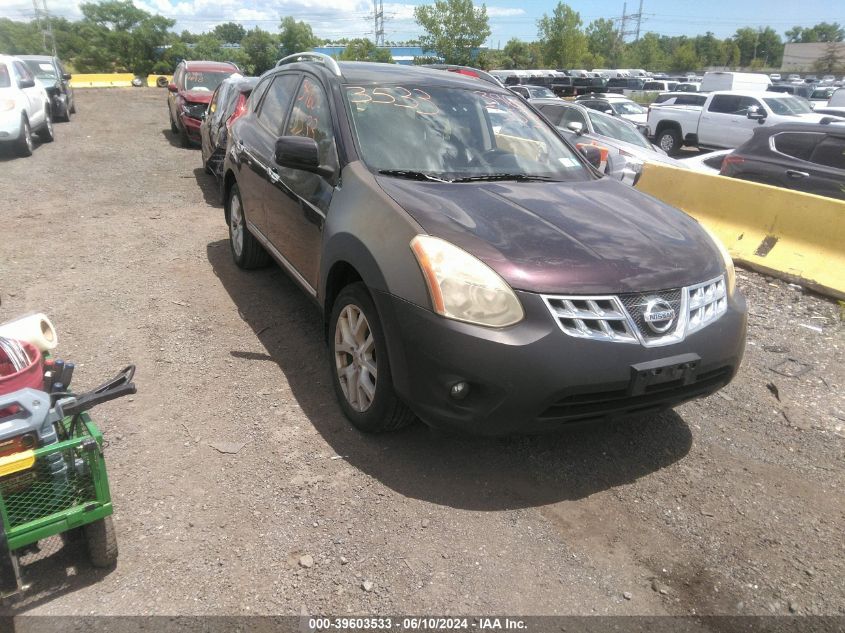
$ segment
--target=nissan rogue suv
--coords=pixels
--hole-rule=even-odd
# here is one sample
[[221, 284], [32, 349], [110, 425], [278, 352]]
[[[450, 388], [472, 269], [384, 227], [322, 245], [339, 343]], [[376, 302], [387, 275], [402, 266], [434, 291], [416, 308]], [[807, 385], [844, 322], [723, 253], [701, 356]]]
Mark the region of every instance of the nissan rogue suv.
[[746, 303], [735, 287], [734, 267], [724, 248], [690, 216], [601, 174], [534, 109], [508, 90], [477, 78], [425, 68], [358, 62], [341, 63], [316, 53], [301, 53], [284, 59], [261, 79], [251, 95], [247, 112], [232, 125], [224, 166], [223, 197], [233, 259], [241, 268], [255, 268], [275, 259], [320, 307], [325, 323], [334, 391], [346, 416], [359, 429], [371, 432], [392, 430], [418, 417], [429, 425], [452, 427], [483, 435], [560, 429], [567, 424], [665, 408], [715, 392], [732, 380], [744, 352]]

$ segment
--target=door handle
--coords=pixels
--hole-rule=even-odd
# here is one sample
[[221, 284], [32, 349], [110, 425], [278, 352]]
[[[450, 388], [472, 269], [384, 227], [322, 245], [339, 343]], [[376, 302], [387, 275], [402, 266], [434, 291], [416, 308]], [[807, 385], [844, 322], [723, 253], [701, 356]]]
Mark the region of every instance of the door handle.
[[276, 168], [271, 168], [267, 170], [269, 181], [274, 184], [280, 181], [280, 176]]
[[801, 179], [809, 177], [809, 173], [801, 171], [793, 170], [787, 170], [786, 173], [789, 178], [794, 179]]

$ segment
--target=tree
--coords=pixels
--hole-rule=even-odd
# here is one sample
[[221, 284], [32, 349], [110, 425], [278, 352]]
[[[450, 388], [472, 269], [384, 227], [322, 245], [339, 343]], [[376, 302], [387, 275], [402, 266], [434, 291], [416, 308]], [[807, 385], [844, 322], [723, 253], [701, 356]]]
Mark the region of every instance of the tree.
[[300, 52], [308, 51], [319, 45], [320, 40], [314, 36], [311, 26], [307, 22], [297, 21], [292, 17], [288, 16], [282, 19], [280, 26], [280, 33], [279, 40], [281, 53], [281, 57]]
[[393, 59], [389, 49], [385, 48], [377, 48], [375, 44], [370, 40], [366, 38], [351, 39], [347, 44], [343, 52], [339, 55], [339, 59], [345, 61], [368, 61], [388, 63], [393, 63]]
[[505, 45], [503, 49], [504, 67], [510, 69], [525, 69], [532, 68], [532, 63], [531, 50], [529, 44], [516, 38], [511, 38]]
[[471, 64], [476, 51], [490, 35], [489, 21], [485, 4], [475, 8], [471, 0], [436, 0], [433, 5], [422, 5], [415, 7], [414, 14], [416, 21], [426, 33], [420, 37], [420, 45], [424, 50], [435, 52], [442, 56], [446, 63], [467, 65]]
[[228, 22], [216, 26], [213, 31], [214, 35], [220, 39], [224, 43], [241, 43], [246, 35], [246, 30], [242, 25], [232, 22]]
[[830, 23], [822, 22], [810, 28], [803, 28], [797, 25], [784, 33], [788, 42], [795, 43], [836, 42], [845, 40], [845, 29], [837, 23]]
[[637, 41], [628, 45], [625, 54], [625, 65], [629, 67], [638, 68], [653, 71], [664, 69], [667, 64], [667, 57], [662, 48], [660, 38], [656, 33], [648, 32]]
[[247, 31], [241, 41], [241, 50], [247, 59], [245, 70], [254, 75], [259, 75], [273, 67], [279, 58], [279, 49], [277, 40], [274, 35], [257, 27]]
[[587, 39], [581, 29], [582, 22], [579, 13], [564, 3], [558, 2], [551, 16], [545, 14], [538, 22], [538, 33], [543, 52], [543, 56], [547, 64], [554, 68], [575, 68], [580, 65], [588, 52]]
[[586, 28], [587, 46], [590, 53], [595, 57], [598, 62], [595, 66], [603, 66], [618, 67], [621, 61], [622, 53], [622, 43], [621, 36], [613, 20], [600, 18], [591, 22]]
[[825, 48], [825, 52], [814, 64], [814, 70], [819, 73], [832, 74], [835, 72], [840, 72], [845, 66], [845, 48], [836, 42], [829, 42]]
[[700, 61], [692, 42], [687, 42], [676, 48], [671, 57], [669, 64], [670, 70], [678, 72], [696, 70], [700, 65]]

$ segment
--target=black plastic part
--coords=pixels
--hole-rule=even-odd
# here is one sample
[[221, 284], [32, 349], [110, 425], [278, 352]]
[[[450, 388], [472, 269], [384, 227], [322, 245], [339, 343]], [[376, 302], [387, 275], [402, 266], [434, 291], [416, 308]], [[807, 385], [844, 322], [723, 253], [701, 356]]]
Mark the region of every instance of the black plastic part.
[[693, 353], [687, 353], [671, 357], [631, 365], [631, 383], [629, 389], [629, 395], [634, 396], [646, 393], [650, 387], [670, 382], [677, 382], [679, 386], [689, 385], [695, 381], [696, 375], [701, 359], [700, 355]]
[[5, 531], [0, 521], [0, 596], [15, 593], [20, 590], [16, 568], [13, 558], [14, 554], [8, 549], [8, 542]]
[[90, 392], [78, 397], [75, 402], [63, 407], [62, 410], [65, 416], [73, 416], [88, 410], [99, 404], [116, 399], [123, 396], [135, 394], [137, 390], [133, 382], [102, 392]]

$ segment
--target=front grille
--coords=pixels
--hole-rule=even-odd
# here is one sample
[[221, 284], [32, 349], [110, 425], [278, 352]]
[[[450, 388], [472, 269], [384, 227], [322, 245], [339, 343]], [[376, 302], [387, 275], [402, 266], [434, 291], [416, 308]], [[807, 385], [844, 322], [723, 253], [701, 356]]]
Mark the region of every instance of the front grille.
[[697, 375], [694, 382], [685, 385], [678, 381], [650, 385], [643, 394], [630, 395], [627, 389], [621, 389], [598, 392], [587, 392], [571, 394], [556, 401], [537, 417], [543, 420], [556, 420], [573, 421], [636, 413], [640, 411], [675, 405], [694, 398], [708, 395], [728, 383], [732, 371], [731, 367], [723, 367]]
[[681, 323], [679, 317], [682, 313], [683, 288], [665, 290], [652, 293], [640, 293], [624, 294], [619, 297], [626, 310], [633, 320], [642, 336], [648, 340], [659, 338], [668, 333], [657, 333], [650, 329], [644, 319], [644, 311], [649, 301], [656, 298], [666, 301], [676, 313], [675, 325], [669, 331], [674, 332]]
[[[687, 335], [704, 327], [725, 313], [727, 309], [727, 295], [724, 275], [713, 279], [687, 287], [647, 292], [595, 296], [573, 295], [566, 296], [552, 295], [541, 295], [556, 322], [562, 331], [572, 337], [624, 343], [639, 343], [647, 347], [665, 345], [682, 341]], [[651, 323], [647, 322], [646, 313], [651, 319]], [[665, 314], [666, 318], [661, 321], [660, 317]]]

